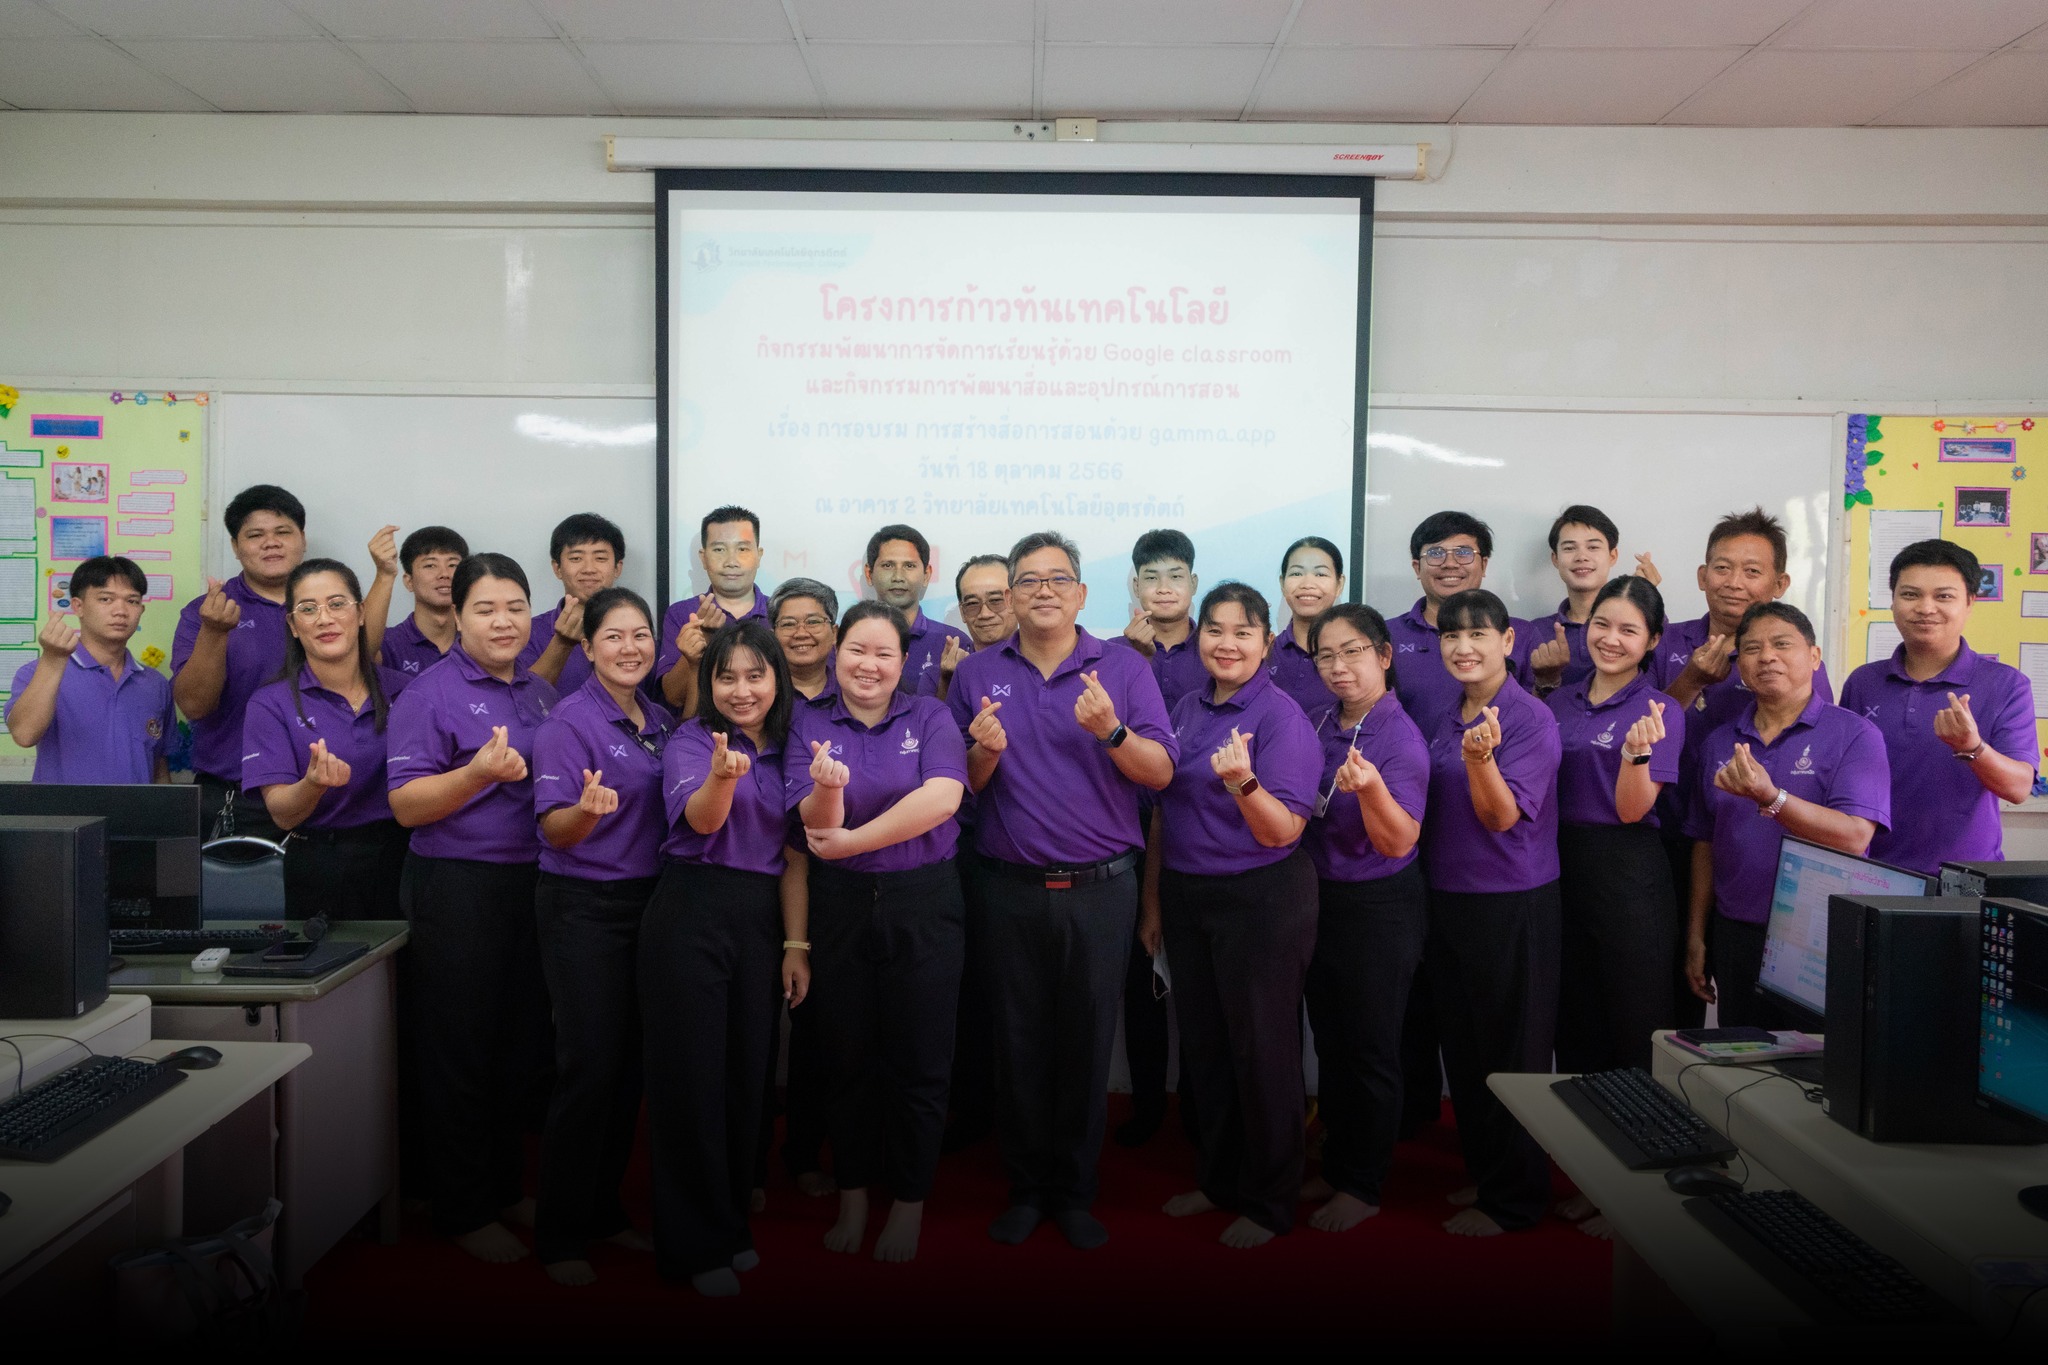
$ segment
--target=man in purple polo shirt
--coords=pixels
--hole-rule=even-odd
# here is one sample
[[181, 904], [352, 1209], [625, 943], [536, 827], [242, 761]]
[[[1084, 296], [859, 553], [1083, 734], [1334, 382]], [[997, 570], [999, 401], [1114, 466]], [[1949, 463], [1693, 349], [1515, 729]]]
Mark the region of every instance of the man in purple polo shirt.
[[933, 577], [928, 539], [908, 524], [891, 524], [873, 533], [865, 549], [864, 576], [876, 599], [902, 612], [910, 624], [910, 640], [898, 689], [906, 694], [937, 696], [942, 658], [950, 646], [955, 651], [967, 648], [969, 633], [923, 613], [920, 603]]
[[1868, 661], [1845, 682], [1841, 706], [1875, 724], [1883, 737], [1890, 764], [1893, 806], [1917, 816], [1875, 835], [1870, 857], [1938, 877], [1944, 862], [2003, 859], [1999, 800], [2017, 804], [2031, 793], [2039, 758], [2031, 682], [2016, 668], [1971, 650], [1963, 636], [1981, 573], [1976, 555], [1952, 542], [1934, 538], [1907, 546], [1890, 563], [1892, 614], [1903, 641], [1889, 659]]
[[242, 572], [224, 583], [209, 579], [209, 592], [187, 603], [180, 616], [172, 648], [173, 699], [192, 725], [192, 762], [202, 794], [202, 830], [211, 834], [230, 798], [234, 800], [232, 816], [236, 831], [273, 839], [282, 837], [259, 798], [239, 790], [246, 703], [255, 690], [276, 676], [283, 664], [287, 634], [284, 601], [287, 579], [306, 554], [304, 505], [280, 486], [256, 485], [239, 492], [227, 505], [223, 518]]
[[5, 709], [7, 733], [18, 745], [37, 750], [33, 779], [37, 782], [103, 785], [168, 781], [164, 743], [175, 720], [169, 682], [156, 670], [139, 665], [126, 647], [139, 627], [148, 589], [146, 573], [128, 558], [103, 556], [84, 561], [70, 576], [69, 595], [77, 626], [54, 612], [39, 633], [39, 658], [22, 666], [13, 677]]
[[1688, 814], [1689, 832], [1695, 840], [1685, 963], [1690, 987], [1702, 1001], [1717, 1002], [1723, 1026], [1789, 1027], [1757, 989], [1783, 836], [1787, 834], [1859, 856], [1891, 822], [1890, 777], [1882, 735], [1868, 719], [1827, 702], [1814, 685], [1821, 658], [1809, 618], [1789, 604], [1765, 601], [1747, 610], [1734, 633], [1741, 675], [1751, 699], [1734, 719], [1719, 726], [1698, 749], [1700, 781]]
[[955, 584], [956, 596], [967, 631], [967, 643], [951, 642], [942, 650], [935, 679], [920, 684], [941, 700], [946, 700], [958, 664], [973, 653], [1004, 643], [1017, 629], [1009, 587], [1008, 561], [1004, 555], [987, 553], [968, 558], [956, 572]]
[[664, 615], [655, 670], [663, 699], [683, 717], [694, 713], [696, 702], [696, 672], [711, 631], [731, 620], [757, 616], [769, 623], [770, 598], [755, 585], [762, 557], [759, 516], [740, 506], [724, 506], [707, 513], [700, 523], [700, 559], [710, 584], [703, 594], [671, 604]]
[[533, 616], [529, 641], [518, 662], [554, 686], [560, 695], [569, 695], [581, 687], [591, 674], [590, 661], [583, 651], [583, 604], [598, 592], [615, 585], [624, 570], [625, 544], [623, 533], [612, 521], [592, 513], [576, 513], [559, 522], [551, 535], [550, 564], [565, 593], [556, 607]]
[[414, 678], [441, 660], [456, 641], [457, 627], [451, 592], [456, 567], [470, 554], [466, 540], [454, 530], [441, 526], [426, 526], [408, 534], [398, 554], [405, 587], [414, 599], [414, 609], [404, 620], [386, 630], [381, 640], [380, 661], [387, 667]]
[[[1462, 691], [1443, 663], [1436, 623], [1441, 602], [1456, 593], [1482, 587], [1494, 543], [1489, 525], [1461, 511], [1440, 511], [1423, 520], [1411, 534], [1411, 565], [1424, 594], [1407, 612], [1386, 619], [1395, 654], [1396, 691], [1405, 710], [1425, 725], [1443, 712]], [[1514, 637], [1509, 656], [1510, 672], [1525, 689], [1534, 689], [1534, 677], [1529, 661], [1539, 635], [1530, 622], [1510, 618]]]
[[[1586, 629], [1595, 598], [1607, 582], [1619, 558], [1619, 531], [1613, 520], [1595, 506], [1575, 505], [1565, 508], [1554, 521], [1548, 535], [1551, 561], [1568, 593], [1556, 612], [1534, 619], [1530, 665], [1538, 690], [1545, 693], [1580, 680], [1594, 671], [1586, 640]], [[1648, 553], [1637, 554], [1634, 573], [1656, 587], [1662, 580]]]
[[1095, 1195], [1117, 1004], [1138, 908], [1139, 790], [1163, 790], [1172, 779], [1178, 744], [1148, 664], [1132, 650], [1111, 647], [1075, 625], [1088, 594], [1080, 579], [1078, 547], [1054, 531], [1020, 539], [1009, 559], [1018, 634], [960, 663], [947, 703], [968, 737], [969, 789], [978, 792], [976, 842], [985, 865], [986, 957], [997, 1047], [998, 1130], [1011, 1183], [1011, 1206], [989, 1226], [994, 1240], [1018, 1245], [1048, 1216], [1076, 1248], [1100, 1246], [1108, 1232], [1088, 1211]]

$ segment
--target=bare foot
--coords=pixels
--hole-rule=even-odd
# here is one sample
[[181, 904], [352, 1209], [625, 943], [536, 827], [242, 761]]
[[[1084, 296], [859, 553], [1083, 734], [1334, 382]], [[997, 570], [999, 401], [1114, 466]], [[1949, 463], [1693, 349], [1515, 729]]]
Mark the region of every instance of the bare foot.
[[751, 1214], [758, 1215], [766, 1211], [767, 1204], [767, 1196], [765, 1188], [755, 1187], [751, 1192], [749, 1204]]
[[529, 1228], [535, 1227], [536, 1201], [533, 1197], [526, 1197], [501, 1210], [500, 1219], [503, 1223]]
[[566, 1260], [547, 1264], [544, 1268], [548, 1277], [557, 1284], [573, 1287], [588, 1285], [594, 1283], [597, 1277], [591, 1264], [585, 1260]]
[[809, 1171], [796, 1176], [796, 1184], [800, 1192], [812, 1198], [822, 1198], [837, 1192], [838, 1188], [833, 1177], [821, 1171]]
[[1184, 1217], [1209, 1212], [1216, 1211], [1217, 1207], [1202, 1191], [1192, 1191], [1171, 1197], [1163, 1206], [1163, 1212], [1172, 1217]]
[[1567, 1221], [1578, 1222], [1598, 1212], [1597, 1206], [1583, 1194], [1577, 1194], [1556, 1204], [1554, 1212]]
[[1613, 1240], [1614, 1230], [1606, 1215], [1597, 1213], [1578, 1224], [1579, 1230], [1586, 1235], [1601, 1240]]
[[609, 1243], [631, 1251], [652, 1253], [655, 1249], [653, 1240], [650, 1235], [630, 1228], [606, 1238]]
[[1334, 1187], [1322, 1176], [1318, 1175], [1304, 1182], [1299, 1197], [1302, 1201], [1315, 1202], [1329, 1199], [1335, 1192]]
[[1380, 1213], [1380, 1206], [1368, 1203], [1351, 1195], [1339, 1192], [1333, 1193], [1329, 1200], [1312, 1214], [1309, 1221], [1312, 1227], [1327, 1232], [1343, 1232]]
[[510, 1263], [530, 1254], [529, 1249], [512, 1231], [501, 1223], [493, 1222], [471, 1232], [452, 1238], [457, 1245], [477, 1259], [494, 1264]]
[[831, 1251], [850, 1254], [858, 1253], [864, 1236], [869, 1208], [867, 1190], [863, 1188], [839, 1191], [840, 1204], [838, 1220], [823, 1238], [824, 1246]]
[[1263, 1246], [1275, 1236], [1273, 1232], [1245, 1217], [1240, 1217], [1224, 1230], [1219, 1239], [1225, 1246], [1241, 1249]]
[[729, 1268], [718, 1268], [691, 1276], [692, 1288], [705, 1297], [729, 1297], [739, 1295], [740, 1284], [736, 1274]]
[[1504, 1231], [1499, 1224], [1488, 1215], [1476, 1208], [1466, 1208], [1443, 1223], [1444, 1230], [1454, 1235], [1481, 1238], [1499, 1235]]
[[923, 1201], [898, 1200], [893, 1203], [883, 1229], [879, 1235], [873, 1257], [879, 1261], [893, 1263], [909, 1262], [916, 1255], [921, 1227]]
[[1454, 1191], [1446, 1196], [1446, 1201], [1454, 1207], [1463, 1208], [1469, 1207], [1477, 1203], [1479, 1191], [1477, 1185], [1470, 1185]]

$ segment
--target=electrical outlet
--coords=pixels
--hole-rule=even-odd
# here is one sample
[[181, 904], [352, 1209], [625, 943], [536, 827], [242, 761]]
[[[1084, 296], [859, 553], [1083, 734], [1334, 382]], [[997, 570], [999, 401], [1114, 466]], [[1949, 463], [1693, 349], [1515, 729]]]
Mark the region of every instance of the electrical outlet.
[[1056, 141], [1077, 141], [1092, 142], [1097, 140], [1098, 130], [1098, 120], [1094, 118], [1075, 118], [1060, 118], [1055, 121]]

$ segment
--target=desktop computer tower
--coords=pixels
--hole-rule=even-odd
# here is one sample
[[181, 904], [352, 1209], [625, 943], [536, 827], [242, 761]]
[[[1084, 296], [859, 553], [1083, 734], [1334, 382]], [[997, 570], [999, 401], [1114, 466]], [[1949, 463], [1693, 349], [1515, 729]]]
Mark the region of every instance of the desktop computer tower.
[[1940, 895], [1959, 896], [2021, 900], [2048, 905], [2048, 862], [1969, 861], [1965, 862], [1943, 862], [1940, 871]]
[[105, 819], [80, 816], [0, 816], [0, 1019], [58, 1019], [78, 1017], [98, 1007], [108, 996], [107, 844]]
[[1979, 899], [1973, 896], [1892, 897], [1836, 895], [1829, 900], [1824, 1077], [1828, 1114], [1873, 1142], [2022, 1143], [2048, 1141], [2048, 1135], [1988, 1113], [1976, 1105], [1977, 1049], [1982, 974]]

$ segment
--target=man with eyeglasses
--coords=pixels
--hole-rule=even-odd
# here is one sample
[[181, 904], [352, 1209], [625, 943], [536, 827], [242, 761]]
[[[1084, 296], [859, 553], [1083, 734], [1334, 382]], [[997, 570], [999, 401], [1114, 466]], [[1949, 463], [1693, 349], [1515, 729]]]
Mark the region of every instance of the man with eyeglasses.
[[993, 1240], [1020, 1245], [1048, 1217], [1076, 1249], [1100, 1247], [1109, 1235], [1093, 1214], [1118, 1001], [1136, 921], [1143, 836], [1138, 817], [1138, 792], [1163, 790], [1172, 779], [1178, 748], [1163, 699], [1146, 661], [1133, 650], [1111, 647], [1075, 624], [1087, 597], [1074, 542], [1050, 531], [1025, 536], [1009, 555], [1010, 585], [1019, 625], [1015, 637], [960, 662], [947, 703], [968, 738], [969, 789], [978, 793], [976, 843], [984, 864], [985, 935], [984, 976], [994, 1012], [999, 1135], [1011, 1186], [1010, 1205], [989, 1227]]
[[964, 648], [968, 633], [921, 611], [921, 602], [933, 576], [929, 541], [913, 527], [894, 523], [880, 529], [868, 540], [863, 573], [876, 598], [902, 612], [910, 623], [910, 643], [906, 651], [898, 691], [911, 694], [937, 696], [941, 660], [949, 647]]
[[[1442, 662], [1436, 620], [1441, 602], [1459, 592], [1482, 587], [1493, 547], [1491, 528], [1479, 519], [1461, 511], [1440, 511], [1423, 520], [1411, 535], [1411, 563], [1424, 595], [1407, 612], [1388, 618], [1387, 625], [1394, 644], [1396, 689], [1404, 708], [1425, 730], [1462, 695], [1461, 687]], [[1537, 636], [1530, 622], [1511, 618], [1514, 637], [1509, 666], [1519, 685], [1529, 689], [1535, 682], [1529, 659]]]

